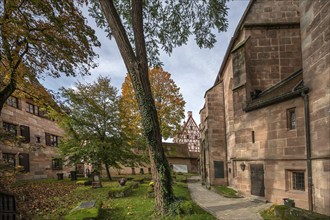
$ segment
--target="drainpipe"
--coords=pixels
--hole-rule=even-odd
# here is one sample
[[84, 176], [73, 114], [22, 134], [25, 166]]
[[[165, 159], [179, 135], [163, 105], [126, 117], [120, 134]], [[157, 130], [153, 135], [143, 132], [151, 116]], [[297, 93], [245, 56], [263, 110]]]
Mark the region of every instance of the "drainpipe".
[[225, 97], [224, 92], [225, 94], [224, 85], [225, 87], [224, 82], [225, 81], [222, 81], [223, 97], [223, 103], [224, 119], [224, 141], [225, 155], [225, 159], [226, 175], [226, 185], [229, 186], [229, 180], [228, 163], [227, 164], [228, 157], [227, 142], [227, 138], [226, 121], [226, 116], [225, 101]]
[[309, 210], [312, 211], [313, 211], [313, 204], [312, 187], [313, 183], [312, 178], [312, 170], [311, 151], [310, 131], [310, 123], [309, 106], [309, 102], [308, 95], [304, 92], [302, 92], [301, 95], [304, 100], [304, 108], [305, 122], [305, 126], [306, 146], [307, 167], [308, 185], [308, 198]]

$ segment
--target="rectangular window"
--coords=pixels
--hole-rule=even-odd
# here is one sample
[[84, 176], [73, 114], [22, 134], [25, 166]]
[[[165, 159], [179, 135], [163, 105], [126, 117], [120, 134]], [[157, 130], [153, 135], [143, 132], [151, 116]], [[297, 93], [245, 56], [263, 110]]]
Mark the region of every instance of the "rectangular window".
[[12, 107], [17, 108], [19, 108], [18, 102], [18, 98], [13, 96], [10, 96], [7, 100], [7, 104]]
[[30, 171], [29, 167], [30, 169], [29, 164], [29, 154], [27, 153], [20, 153], [19, 156], [19, 165], [23, 167], [22, 173], [23, 172], [28, 172]]
[[55, 135], [47, 133], [45, 133], [46, 145], [49, 146], [57, 147], [59, 142], [59, 137]]
[[289, 130], [294, 129], [296, 129], [296, 119], [295, 108], [290, 108], [292, 109], [288, 109], [287, 112], [287, 126]]
[[3, 122], [3, 127], [4, 131], [5, 131], [13, 135], [13, 136], [17, 136], [17, 125], [5, 122]]
[[217, 178], [224, 178], [224, 161], [214, 161], [214, 177]]
[[3, 157], [3, 161], [7, 164], [13, 166], [17, 165], [16, 164], [15, 154], [6, 153], [2, 153]]
[[293, 171], [292, 174], [292, 189], [297, 190], [305, 191], [305, 173], [302, 171]]
[[27, 102], [27, 106], [26, 111], [32, 114], [39, 116], [39, 107], [33, 104]]
[[23, 142], [25, 143], [29, 143], [30, 141], [30, 131], [28, 126], [21, 125], [20, 128], [20, 132], [21, 136], [25, 137], [24, 138]]
[[291, 191], [289, 190], [294, 190], [305, 191], [305, 171], [303, 170], [287, 170], [285, 171], [286, 175], [286, 179], [285, 177], [286, 183], [286, 190]]
[[62, 170], [62, 159], [58, 158], [54, 158], [53, 160], [52, 158], [52, 169], [55, 170]]

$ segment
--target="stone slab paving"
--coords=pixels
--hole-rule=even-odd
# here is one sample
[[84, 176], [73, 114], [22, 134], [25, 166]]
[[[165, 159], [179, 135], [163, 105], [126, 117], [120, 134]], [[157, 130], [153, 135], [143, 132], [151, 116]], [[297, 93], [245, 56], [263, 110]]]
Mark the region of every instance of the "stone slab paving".
[[220, 195], [212, 191], [205, 188], [205, 186], [202, 186], [200, 182], [194, 181], [188, 181], [188, 187], [191, 194], [192, 198], [197, 204], [216, 217], [221, 220], [256, 220], [263, 219], [258, 213], [263, 210], [271, 206], [271, 203], [266, 203], [262, 201], [256, 200], [252, 198], [227, 198]]

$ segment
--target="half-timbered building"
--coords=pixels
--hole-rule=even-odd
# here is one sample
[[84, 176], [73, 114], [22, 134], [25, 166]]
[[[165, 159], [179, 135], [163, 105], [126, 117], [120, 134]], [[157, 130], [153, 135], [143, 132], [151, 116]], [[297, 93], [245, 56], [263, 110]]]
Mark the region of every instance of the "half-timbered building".
[[183, 125], [181, 130], [180, 131], [175, 137], [173, 140], [174, 143], [185, 144], [187, 144], [190, 152], [200, 152], [200, 134], [198, 126], [192, 116], [192, 111], [188, 111], [187, 120]]

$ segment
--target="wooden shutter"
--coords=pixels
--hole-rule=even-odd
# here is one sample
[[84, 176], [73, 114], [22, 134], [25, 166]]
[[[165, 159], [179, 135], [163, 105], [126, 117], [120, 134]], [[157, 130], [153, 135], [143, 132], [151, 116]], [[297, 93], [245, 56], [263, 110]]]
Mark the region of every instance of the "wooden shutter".
[[30, 171], [29, 167], [30, 169], [29, 164], [29, 154], [27, 153], [20, 153], [19, 156], [19, 165], [24, 167], [24, 172], [28, 172]]
[[215, 178], [224, 178], [224, 161], [214, 161], [214, 174]]
[[51, 146], [51, 142], [50, 135], [49, 133], [45, 133], [45, 138], [46, 144], [47, 146]]
[[30, 141], [30, 131], [28, 126], [21, 125], [20, 128], [21, 136], [25, 137], [24, 138], [23, 142], [25, 143], [29, 143]]

